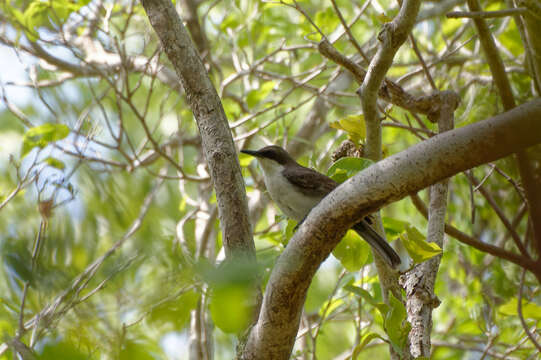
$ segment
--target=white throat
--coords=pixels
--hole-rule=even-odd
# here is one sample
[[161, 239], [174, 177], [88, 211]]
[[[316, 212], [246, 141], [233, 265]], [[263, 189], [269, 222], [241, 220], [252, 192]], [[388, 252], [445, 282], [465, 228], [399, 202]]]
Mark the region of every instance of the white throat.
[[309, 212], [321, 199], [317, 197], [311, 197], [301, 193], [286, 179], [282, 173], [284, 166], [271, 159], [261, 158], [257, 158], [263, 171], [264, 181], [268, 191], [272, 199], [284, 214], [288, 217], [297, 221], [303, 220]]

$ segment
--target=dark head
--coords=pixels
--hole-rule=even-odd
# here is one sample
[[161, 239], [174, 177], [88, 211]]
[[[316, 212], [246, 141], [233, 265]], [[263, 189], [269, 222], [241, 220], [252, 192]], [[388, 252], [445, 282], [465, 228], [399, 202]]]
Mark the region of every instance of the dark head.
[[252, 150], [241, 150], [241, 152], [262, 159], [268, 159], [273, 160], [279, 164], [284, 165], [288, 163], [295, 163], [295, 161], [284, 149], [280, 147], [275, 145], [270, 145], [272, 146], [267, 146], [260, 149], [256, 151]]

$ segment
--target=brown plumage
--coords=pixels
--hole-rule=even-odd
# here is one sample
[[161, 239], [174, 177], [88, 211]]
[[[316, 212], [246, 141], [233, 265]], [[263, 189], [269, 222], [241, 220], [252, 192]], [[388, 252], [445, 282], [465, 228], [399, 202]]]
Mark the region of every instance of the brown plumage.
[[[338, 183], [325, 175], [314, 170], [300, 165], [281, 147], [273, 145], [262, 148], [258, 151], [248, 150], [242, 150], [242, 152], [257, 157], [263, 170], [265, 184], [272, 199], [287, 216], [301, 223], [315, 205], [323, 198], [337, 187]], [[353, 226], [354, 230], [375, 249], [390, 266], [397, 267], [401, 261], [399, 256], [394, 250], [370, 225], [374, 222], [368, 217], [366, 217]]]

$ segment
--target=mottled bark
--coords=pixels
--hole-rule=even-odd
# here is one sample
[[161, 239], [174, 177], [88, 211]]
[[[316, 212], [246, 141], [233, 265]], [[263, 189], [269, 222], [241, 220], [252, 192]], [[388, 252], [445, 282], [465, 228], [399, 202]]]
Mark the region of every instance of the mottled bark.
[[[406, 293], [406, 301], [407, 317], [412, 327], [409, 334], [410, 350], [411, 355], [415, 358], [422, 356], [430, 358], [431, 351], [432, 309], [440, 304], [434, 291], [434, 287], [441, 258], [440, 255], [418, 265], [402, 277], [401, 281]], [[448, 190], [448, 178], [430, 187], [430, 200], [428, 212], [428, 220], [427, 241], [436, 243], [444, 250], [443, 244]], [[441, 96], [443, 105], [438, 118], [439, 133], [452, 130], [454, 122], [454, 112], [458, 104], [458, 96], [451, 92], [443, 92]]]
[[[389, 23], [384, 25], [378, 37], [381, 43], [368, 68], [366, 76], [358, 92], [360, 97], [366, 126], [365, 156], [375, 161], [380, 161], [382, 153], [382, 128], [377, 103], [386, 75], [392, 64], [397, 51], [409, 36], [414, 25], [420, 8], [421, 0], [403, 0], [399, 14]], [[395, 297], [401, 299], [397, 273], [383, 264], [382, 259], [374, 253], [375, 262], [382, 287], [384, 301], [388, 301], [388, 292], [393, 292]], [[379, 212], [375, 216], [377, 227], [380, 233], [384, 234]], [[398, 354], [390, 344], [389, 349], [392, 359], [398, 359]], [[409, 350], [405, 348], [401, 351], [406, 354], [404, 358], [408, 358]]]

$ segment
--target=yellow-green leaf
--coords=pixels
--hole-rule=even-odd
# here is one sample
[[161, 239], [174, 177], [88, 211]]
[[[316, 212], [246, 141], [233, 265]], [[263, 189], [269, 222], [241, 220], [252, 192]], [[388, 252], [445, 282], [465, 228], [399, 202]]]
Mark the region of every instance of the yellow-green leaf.
[[209, 306], [212, 319], [217, 327], [227, 333], [237, 333], [243, 331], [248, 325], [250, 321], [252, 308], [248, 302], [252, 297], [252, 288], [238, 284], [232, 284], [228, 286], [223, 286], [213, 290]]
[[358, 356], [364, 347], [369, 344], [372, 340], [378, 338], [384, 340], [379, 334], [375, 333], [368, 333], [363, 336], [361, 341], [360, 341], [359, 345], [356, 346], [352, 354], [351, 359], [357, 359]]
[[319, 315], [323, 317], [323, 316], [327, 316], [337, 309], [340, 305], [344, 304], [343, 300], [338, 298], [334, 298], [329, 301], [325, 301], [323, 305], [321, 307], [319, 311]]
[[351, 140], [357, 143], [362, 140], [366, 137], [366, 130], [364, 118], [364, 115], [361, 114], [357, 115], [350, 115], [337, 121], [330, 123], [330, 127], [347, 132], [347, 133]]
[[241, 167], [245, 167], [249, 165], [255, 159], [253, 156], [242, 153], [240, 153], [239, 156], [239, 162]]
[[252, 108], [267, 97], [273, 89], [275, 85], [275, 82], [271, 81], [267, 82], [266, 82], [258, 89], [251, 90], [248, 94], [246, 98], [246, 102], [249, 107]]
[[[541, 306], [534, 303], [528, 303], [523, 298], [522, 303], [522, 313], [524, 317], [532, 319], [541, 320]], [[499, 309], [500, 313], [511, 316], [517, 316], [518, 314], [517, 310], [518, 302], [518, 298], [512, 298], [506, 303], [500, 306]]]
[[373, 164], [373, 161], [363, 158], [345, 157], [338, 160], [331, 166], [327, 172], [327, 175], [337, 182], [341, 183]]
[[435, 243], [427, 242], [424, 236], [415, 228], [415, 227], [407, 225], [405, 233], [404, 232], [401, 236], [402, 241], [412, 259], [413, 259], [415, 263], [420, 263], [429, 259], [442, 253], [442, 249]]
[[384, 321], [386, 331], [393, 348], [400, 354], [401, 354], [408, 337], [411, 327], [410, 323], [406, 320], [407, 316], [405, 306], [400, 300], [396, 299], [394, 295], [390, 293], [389, 302], [390, 306]]
[[333, 255], [339, 260], [346, 270], [353, 272], [353, 271], [357, 271], [369, 261], [370, 249], [369, 245], [358, 236], [355, 232], [350, 230], [336, 247], [333, 251]]
[[26, 156], [32, 149], [36, 147], [43, 148], [50, 143], [63, 139], [68, 136], [69, 132], [69, 128], [63, 124], [59, 124], [45, 123], [45, 124], [31, 128], [24, 134], [23, 139], [23, 143], [22, 147], [21, 156], [22, 157]]
[[60, 170], [64, 170], [65, 169], [65, 165], [64, 162], [53, 157], [48, 157], [42, 161], [44, 161], [46, 163], [50, 166], [56, 168]]
[[400, 234], [405, 231], [409, 223], [404, 221], [388, 217], [383, 217], [382, 220], [385, 231], [389, 236], [396, 236]]

